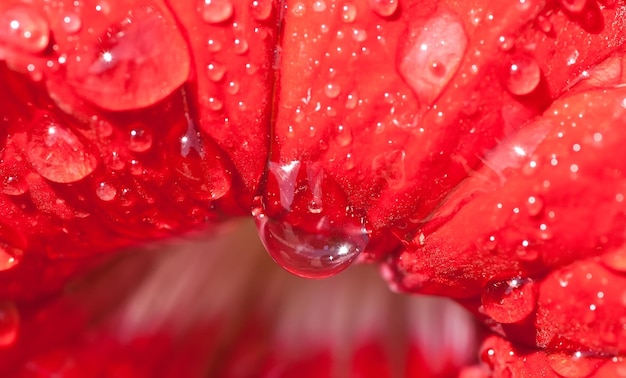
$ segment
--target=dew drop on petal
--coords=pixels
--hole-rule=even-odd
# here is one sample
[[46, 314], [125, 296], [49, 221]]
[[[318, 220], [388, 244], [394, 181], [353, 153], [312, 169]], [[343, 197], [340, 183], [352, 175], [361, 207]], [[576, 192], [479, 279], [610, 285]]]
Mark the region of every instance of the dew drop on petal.
[[295, 275], [307, 278], [326, 278], [337, 274], [347, 268], [365, 248], [368, 244], [369, 238], [367, 231], [362, 227], [351, 225], [341, 225], [331, 224], [323, 214], [322, 210], [314, 206], [312, 213], [320, 216], [315, 232], [306, 231], [300, 227], [280, 219], [273, 219], [265, 215], [261, 207], [256, 207], [253, 213], [255, 217], [259, 235], [265, 247], [274, 260], [283, 268]]
[[100, 182], [96, 187], [96, 195], [103, 201], [111, 201], [116, 197], [117, 193], [117, 189], [113, 185], [106, 182]]
[[5, 176], [2, 182], [2, 187], [1, 192], [7, 195], [16, 196], [24, 194], [28, 191], [28, 184], [22, 176], [14, 174], [10, 174]]
[[563, 7], [564, 8], [570, 12], [574, 13], [578, 13], [582, 11], [585, 7], [587, 3], [587, 0], [559, 0], [559, 1]]
[[13, 345], [17, 340], [19, 329], [20, 318], [18, 310], [14, 302], [8, 301], [0, 301], [0, 347], [7, 347]]
[[506, 281], [502, 281], [489, 284], [483, 291], [481, 299], [484, 308], [484, 312], [497, 322], [506, 324], [519, 322], [531, 314], [535, 309], [537, 298], [537, 292], [533, 279], [516, 278]]
[[229, 0], [202, 0], [199, 7], [199, 11], [204, 21], [212, 24], [224, 22], [231, 18], [233, 14], [234, 10], [233, 3]]
[[234, 43], [234, 50], [236, 54], [242, 55], [248, 52], [249, 46], [247, 40], [246, 40], [242, 38], [236, 38], [233, 43]]
[[312, 7], [313, 11], [316, 12], [322, 12], [326, 10], [327, 8], [326, 3], [322, 0], [317, 0], [313, 2]]
[[553, 26], [551, 19], [547, 16], [543, 15], [539, 15], [536, 20], [537, 24], [542, 31], [547, 34], [552, 32], [554, 27]]
[[324, 92], [328, 98], [335, 98], [339, 95], [341, 90], [339, 85], [331, 83], [328, 83], [324, 88]]
[[209, 63], [207, 66], [207, 74], [210, 80], [214, 82], [217, 82], [221, 80], [224, 76], [226, 72], [226, 68], [224, 65], [217, 63]]
[[14, 267], [20, 263], [23, 257], [24, 253], [23, 249], [6, 242], [0, 241], [0, 271], [5, 271], [10, 269]]
[[531, 217], [533, 217], [539, 215], [543, 210], [544, 205], [542, 199], [536, 196], [529, 196], [527, 199], [526, 205], [528, 213]]
[[566, 378], [583, 378], [592, 375], [600, 366], [604, 361], [600, 358], [596, 358], [588, 356], [583, 352], [564, 352], [562, 353], [556, 353], [548, 354], [547, 358], [549, 366], [560, 376]]
[[372, 10], [377, 14], [382, 17], [388, 17], [393, 15], [396, 11], [398, 7], [398, 0], [369, 0], [369, 4]]
[[506, 87], [512, 94], [520, 96], [529, 94], [537, 88], [541, 79], [541, 71], [537, 62], [532, 58], [525, 56], [517, 56], [508, 67], [508, 72], [506, 82]]
[[410, 27], [409, 33], [404, 46], [402, 50], [398, 68], [401, 75], [418, 97], [421, 102], [428, 105], [433, 103], [441, 93], [457, 71], [465, 52], [468, 41], [468, 37], [460, 20], [456, 15], [446, 12], [439, 12], [424, 23]]
[[21, 5], [16, 5], [4, 10], [0, 14], [0, 41], [8, 44], [25, 51], [32, 53], [38, 53], [43, 51], [48, 45], [50, 41], [50, 26], [43, 14], [33, 7], [23, 4]]
[[253, 0], [250, 4], [251, 13], [254, 18], [260, 21], [268, 20], [272, 12], [272, 0]]
[[69, 183], [78, 181], [86, 177], [94, 171], [98, 163], [96, 158], [89, 149], [72, 130], [60, 124], [48, 116], [44, 116], [35, 122], [31, 131], [27, 154], [35, 170], [43, 177], [53, 182], [62, 183]]
[[343, 4], [340, 9], [341, 20], [346, 23], [351, 23], [355, 21], [357, 14], [357, 9], [355, 5], [349, 2]]
[[69, 34], [74, 34], [81, 30], [82, 22], [81, 17], [73, 13], [69, 13], [62, 17], [62, 21], [63, 29]]
[[129, 150], [136, 152], [144, 152], [148, 150], [152, 147], [153, 138], [151, 132], [141, 127], [135, 127], [130, 130], [129, 137], [129, 142], [128, 144]]

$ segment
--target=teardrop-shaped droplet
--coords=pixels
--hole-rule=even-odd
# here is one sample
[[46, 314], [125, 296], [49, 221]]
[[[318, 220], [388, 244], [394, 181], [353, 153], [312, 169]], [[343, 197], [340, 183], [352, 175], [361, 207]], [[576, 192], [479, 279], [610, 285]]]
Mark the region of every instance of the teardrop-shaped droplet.
[[591, 376], [604, 362], [602, 358], [596, 358], [589, 356], [582, 352], [576, 352], [572, 353], [568, 352], [566, 353], [552, 353], [547, 356], [548, 364], [559, 376], [567, 378], [583, 378]]
[[519, 322], [531, 314], [535, 309], [537, 298], [537, 291], [533, 280], [529, 279], [516, 278], [511, 280], [498, 282], [490, 284], [484, 289], [481, 299], [484, 308], [484, 312], [497, 322], [506, 324]]
[[324, 92], [328, 98], [335, 98], [339, 95], [341, 90], [339, 85], [332, 83], [328, 83], [324, 88]]
[[366, 247], [369, 240], [368, 234], [364, 228], [351, 225], [330, 224], [324, 217], [320, 218], [317, 231], [312, 233], [281, 219], [272, 219], [265, 215], [261, 207], [257, 207], [253, 213], [257, 224], [259, 235], [265, 247], [274, 260], [282, 267], [293, 274], [307, 278], [323, 278], [335, 275], [347, 268]]
[[260, 21], [268, 20], [271, 15], [272, 11], [272, 0], [253, 0], [250, 5], [251, 11], [252, 16], [256, 19]]
[[461, 20], [456, 15], [446, 12], [439, 12], [424, 23], [413, 25], [410, 29], [398, 63], [399, 72], [418, 97], [421, 103], [429, 106], [441, 93], [458, 69], [467, 47], [468, 38]]
[[371, 8], [374, 12], [380, 16], [384, 17], [388, 17], [393, 15], [396, 11], [398, 7], [398, 0], [369, 0], [369, 4]]
[[14, 344], [18, 338], [20, 318], [18, 310], [14, 302], [8, 301], [0, 301], [0, 347], [8, 347]]
[[98, 164], [98, 161], [90, 149], [72, 130], [57, 122], [49, 116], [45, 115], [34, 123], [30, 135], [27, 154], [35, 170], [43, 177], [53, 182], [62, 183], [69, 183], [79, 181], [93, 172]]
[[199, 7], [199, 11], [202, 17], [205, 22], [214, 24], [224, 22], [231, 18], [234, 12], [234, 6], [230, 0], [202, 0]]
[[527, 199], [526, 205], [528, 213], [532, 218], [541, 214], [543, 210], [544, 204], [542, 199], [536, 196], [529, 196]]
[[8, 8], [0, 12], [0, 42], [4, 42], [16, 48], [32, 53], [38, 53], [43, 51], [48, 45], [50, 41], [50, 29], [48, 21], [40, 11], [34, 7], [24, 4], [20, 4]]
[[560, 0], [561, 5], [567, 10], [570, 12], [575, 13], [580, 13], [585, 7], [587, 3], [587, 0]]
[[236, 38], [234, 41], [234, 52], [240, 55], [244, 54], [248, 52], [249, 46], [247, 40], [246, 40], [242, 38]]
[[508, 67], [508, 72], [506, 82], [506, 87], [512, 94], [520, 96], [529, 94], [537, 88], [541, 79], [541, 70], [537, 62], [531, 57], [521, 55], [515, 58]]

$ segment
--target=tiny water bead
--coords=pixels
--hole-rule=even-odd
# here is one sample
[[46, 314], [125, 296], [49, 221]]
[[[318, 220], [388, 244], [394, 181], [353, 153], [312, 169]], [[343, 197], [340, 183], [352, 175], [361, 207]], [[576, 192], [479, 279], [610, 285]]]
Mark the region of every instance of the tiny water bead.
[[355, 5], [349, 2], [342, 5], [341, 4], [340, 12], [341, 20], [346, 23], [351, 23], [355, 21], [357, 14], [357, 9]]
[[523, 55], [515, 57], [508, 67], [508, 73], [505, 77], [507, 78], [505, 84], [508, 91], [515, 95], [520, 96], [527, 95], [533, 92], [539, 85], [541, 78], [541, 70], [537, 62], [533, 58]]
[[148, 150], [152, 147], [153, 140], [152, 133], [148, 130], [141, 127], [136, 127], [130, 130], [129, 137], [129, 141], [128, 146], [129, 150], [136, 152], [144, 152]]
[[547, 358], [549, 366], [560, 376], [567, 378], [582, 378], [591, 376], [604, 362], [603, 358], [595, 357], [590, 353], [586, 352], [577, 351], [572, 353], [571, 352], [555, 353], [549, 354]]
[[260, 21], [268, 20], [271, 15], [272, 11], [272, 0], [253, 0], [250, 4], [251, 13], [254, 18]]
[[18, 196], [23, 194], [28, 191], [28, 184], [22, 176], [14, 174], [10, 174], [5, 176], [2, 182], [2, 187], [1, 192], [7, 195], [14, 196]]
[[578, 13], [582, 12], [587, 4], [588, 0], [558, 0], [561, 4], [561, 6], [570, 12], [574, 13]]
[[8, 270], [13, 268], [20, 263], [22, 259], [24, 254], [24, 250], [18, 247], [6, 242], [0, 241], [0, 272]]
[[43, 14], [33, 7], [25, 4], [20, 4], [4, 9], [0, 14], [0, 40], [16, 48], [32, 53], [38, 53], [44, 50], [48, 45], [50, 41], [50, 26]]
[[62, 18], [62, 22], [64, 30], [69, 34], [74, 34], [81, 30], [82, 25], [82, 21], [80, 17], [77, 14], [69, 13]]
[[[366, 247], [369, 241], [369, 236], [365, 228], [352, 225], [333, 224], [326, 216], [321, 216], [315, 232], [311, 232], [280, 218], [272, 219], [263, 212], [262, 206], [258, 206], [253, 211], [260, 238], [272, 258], [284, 269], [295, 275], [306, 278], [325, 278], [338, 274], [349, 266]], [[319, 204], [312, 202], [309, 206], [312, 214], [323, 214], [322, 209], [318, 208]]]
[[213, 24], [225, 22], [231, 18], [234, 12], [234, 6], [230, 0], [201, 0], [200, 4], [198, 8], [202, 18], [205, 22]]

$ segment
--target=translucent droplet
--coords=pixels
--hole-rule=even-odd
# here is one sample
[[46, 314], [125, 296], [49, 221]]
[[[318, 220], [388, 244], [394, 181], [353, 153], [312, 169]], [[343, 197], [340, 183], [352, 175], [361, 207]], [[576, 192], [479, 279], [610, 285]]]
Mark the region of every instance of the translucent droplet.
[[212, 23], [212, 24], [225, 22], [232, 17], [234, 10], [233, 3], [229, 0], [203, 0], [199, 6], [199, 10], [203, 20], [208, 23]]
[[539, 255], [538, 249], [531, 245], [528, 240], [524, 240], [516, 247], [516, 253], [520, 260], [525, 261], [534, 261], [538, 259]]
[[272, 11], [272, 0], [253, 0], [250, 5], [251, 11], [252, 16], [256, 19], [260, 21], [268, 20], [271, 15]]
[[10, 269], [14, 267], [20, 263], [23, 257], [24, 253], [23, 249], [17, 247], [8, 243], [0, 241], [0, 271], [5, 271]]
[[551, 33], [553, 30], [553, 26], [552, 22], [549, 17], [548, 17], [544, 15], [539, 15], [536, 20], [537, 24], [542, 31], [547, 34]]
[[353, 93], [349, 93], [346, 97], [345, 108], [350, 110], [355, 109], [358, 103], [358, 99], [356, 95]]
[[514, 45], [514, 41], [511, 37], [502, 35], [498, 38], [499, 46], [500, 44], [500, 49], [503, 51], [508, 51], [512, 49]]
[[43, 177], [53, 182], [62, 183], [69, 183], [78, 181], [86, 177], [94, 171], [98, 163], [97, 159], [79, 137], [70, 129], [58, 123], [49, 116], [43, 116], [33, 124], [28, 145], [27, 154], [35, 170]]
[[28, 189], [28, 185], [22, 176], [18, 175], [11, 174], [5, 176], [2, 182], [2, 193], [7, 195], [16, 196], [24, 194]]
[[258, 66], [255, 66], [257, 65], [251, 63], [247, 63], [245, 67], [246, 73], [249, 75], [253, 75], [257, 73], [258, 71]]
[[567, 10], [573, 13], [580, 13], [585, 7], [587, 3], [587, 0], [560, 0], [561, 5]]
[[508, 67], [508, 73], [506, 83], [507, 88], [512, 94], [520, 96], [529, 94], [537, 88], [541, 79], [541, 71], [537, 62], [532, 58], [525, 56], [517, 56]]
[[64, 30], [69, 34], [74, 34], [81, 30], [82, 25], [82, 21], [80, 17], [80, 16], [77, 15], [72, 13], [68, 13], [63, 17], [62, 22]]
[[583, 378], [592, 375], [599, 367], [603, 363], [603, 359], [591, 357], [587, 353], [581, 352], [576, 352], [572, 353], [552, 353], [547, 356], [548, 364], [559, 376], [567, 378]]
[[130, 131], [129, 136], [130, 136], [128, 146], [131, 151], [138, 152], [144, 152], [148, 150], [152, 147], [153, 138], [151, 132], [141, 127], [135, 127]]
[[367, 37], [367, 32], [365, 31], [366, 30], [354, 28], [352, 32], [352, 37], [355, 41], [359, 42], [363, 42], [366, 41]]
[[8, 301], [0, 301], [0, 347], [8, 347], [14, 344], [18, 338], [20, 318], [18, 310], [14, 302]]
[[541, 214], [543, 210], [544, 205], [542, 199], [536, 196], [529, 196], [527, 199], [526, 206], [528, 213], [531, 217], [537, 216]]
[[234, 81], [230, 81], [232, 82], [229, 82], [226, 90], [229, 94], [234, 95], [238, 93], [240, 88], [238, 83]]
[[346, 129], [344, 126], [340, 125], [338, 128], [338, 130], [336, 138], [337, 142], [340, 146], [345, 147], [349, 146], [352, 142], [353, 137], [351, 131]]
[[48, 45], [50, 41], [50, 29], [48, 21], [40, 11], [34, 7], [24, 4], [20, 4], [9, 7], [0, 13], [0, 41], [7, 43], [16, 48], [32, 53], [38, 53], [43, 51]]
[[484, 289], [481, 299], [484, 308], [484, 312], [497, 322], [506, 324], [519, 322], [531, 314], [535, 309], [537, 298], [537, 291], [533, 280], [529, 279], [516, 278], [507, 281], [503, 281], [490, 284]]
[[396, 11], [398, 7], [398, 0], [369, 0], [369, 4], [372, 10], [380, 16], [384, 17], [388, 17], [393, 15]]
[[320, 200], [313, 200], [309, 202], [308, 207], [309, 212], [313, 214], [318, 214], [322, 212], [323, 208], [322, 204]]
[[221, 81], [224, 76], [226, 72], [226, 68], [225, 66], [218, 63], [209, 63], [207, 66], [207, 74], [210, 80], [216, 82]]
[[116, 197], [117, 193], [117, 189], [112, 185], [106, 182], [101, 182], [97, 185], [96, 190], [96, 195], [103, 201], [111, 201]]
[[245, 39], [241, 38], [238, 38], [234, 40], [234, 52], [240, 55], [244, 54], [248, 51], [249, 47], [248, 43]]
[[212, 39], [208, 39], [207, 42], [207, 46], [209, 51], [212, 52], [216, 52], [220, 51], [222, 46], [220, 42], [216, 40]]
[[325, 11], [327, 8], [326, 3], [322, 0], [317, 0], [313, 2], [312, 7], [313, 11], [319, 13]]
[[341, 90], [339, 85], [331, 83], [328, 83], [324, 88], [324, 92], [328, 98], [335, 98], [339, 95]]
[[306, 12], [306, 8], [304, 4], [300, 2], [296, 2], [293, 6], [292, 8], [292, 12], [294, 16], [298, 17], [302, 17]]
[[342, 5], [340, 10], [341, 20], [346, 23], [352, 23], [356, 19], [357, 13], [357, 9], [355, 5], [349, 2]]
[[463, 24], [456, 15], [446, 12], [439, 12], [424, 23], [413, 25], [409, 30], [409, 35], [402, 50], [401, 56], [398, 62], [398, 68], [400, 73], [417, 96], [421, 103], [429, 106], [441, 93], [458, 69], [467, 47], [468, 39]]
[[364, 228], [352, 225], [333, 224], [328, 217], [322, 215], [322, 211], [312, 213], [320, 217], [316, 220], [314, 232], [305, 231], [302, 227], [281, 219], [272, 219], [265, 215], [261, 205], [253, 211], [257, 225], [259, 235], [265, 247], [274, 260], [282, 267], [293, 274], [307, 278], [323, 278], [335, 275], [347, 268], [366, 247], [369, 241], [368, 233]]

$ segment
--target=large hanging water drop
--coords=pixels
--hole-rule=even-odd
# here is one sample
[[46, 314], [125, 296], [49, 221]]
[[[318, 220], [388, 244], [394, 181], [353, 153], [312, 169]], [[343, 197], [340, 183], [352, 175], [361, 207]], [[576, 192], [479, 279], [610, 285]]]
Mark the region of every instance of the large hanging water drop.
[[520, 96], [526, 95], [531, 93], [538, 87], [541, 80], [541, 70], [537, 62], [533, 58], [525, 56], [517, 56], [508, 67], [508, 74], [506, 82], [506, 87], [512, 94]]
[[295, 161], [283, 164], [270, 163], [270, 173], [265, 196], [255, 198], [253, 213], [261, 240], [271, 256], [282, 267], [293, 274], [307, 278], [323, 278], [335, 275], [347, 268], [366, 247], [369, 241], [369, 234], [365, 227], [363, 218], [358, 216], [344, 201], [341, 194], [332, 180], [325, 176], [323, 170]]

